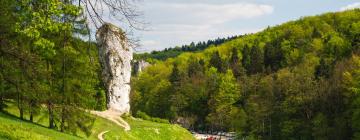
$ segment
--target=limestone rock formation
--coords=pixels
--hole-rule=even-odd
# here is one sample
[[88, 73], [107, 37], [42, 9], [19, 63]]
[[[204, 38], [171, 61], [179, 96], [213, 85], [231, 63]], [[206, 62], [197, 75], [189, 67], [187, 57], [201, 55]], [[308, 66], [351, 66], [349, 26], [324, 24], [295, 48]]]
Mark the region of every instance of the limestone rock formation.
[[109, 110], [115, 111], [121, 113], [119, 114], [129, 113], [130, 108], [129, 99], [130, 89], [131, 67], [131, 61], [133, 57], [133, 52], [132, 47], [128, 45], [126, 37], [123, 31], [119, 28], [111, 24], [107, 23], [99, 28], [96, 34], [96, 38], [98, 45], [99, 53], [99, 57], [102, 68], [102, 79], [104, 83], [106, 88], [107, 98], [107, 106]]
[[133, 62], [133, 66], [134, 74], [136, 74], [136, 75], [142, 72], [146, 67], [150, 66], [150, 63], [147, 62], [143, 60], [136, 60]]

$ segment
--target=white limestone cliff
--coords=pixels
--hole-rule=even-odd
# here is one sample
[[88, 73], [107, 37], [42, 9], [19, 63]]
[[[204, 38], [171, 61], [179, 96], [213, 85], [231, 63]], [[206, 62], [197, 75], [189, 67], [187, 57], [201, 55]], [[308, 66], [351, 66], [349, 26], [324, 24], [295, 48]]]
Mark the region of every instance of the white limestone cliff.
[[131, 61], [133, 58], [133, 53], [132, 46], [128, 45], [127, 40], [125, 35], [121, 29], [111, 24], [106, 23], [97, 30], [96, 36], [99, 52], [99, 57], [102, 68], [102, 79], [104, 83], [106, 88], [107, 98], [107, 104], [108, 110], [114, 111], [120, 114], [125, 114], [129, 113], [130, 109], [129, 97], [130, 91], [131, 65]]
[[134, 72], [136, 75], [142, 72], [146, 67], [150, 66], [150, 63], [149, 63], [144, 60], [135, 60], [133, 63], [133, 68]]

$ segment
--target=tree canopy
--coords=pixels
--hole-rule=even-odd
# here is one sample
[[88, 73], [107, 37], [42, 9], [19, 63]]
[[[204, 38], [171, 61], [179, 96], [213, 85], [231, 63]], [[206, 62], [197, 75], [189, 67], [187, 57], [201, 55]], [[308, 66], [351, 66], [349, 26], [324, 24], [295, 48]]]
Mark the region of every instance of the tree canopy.
[[[359, 89], [359, 37], [360, 9], [324, 14], [318, 16], [306, 17], [280, 25], [268, 28], [259, 33], [241, 36], [218, 45], [209, 47], [202, 51], [189, 53], [182, 53], [178, 56], [161, 61], [155, 61], [139, 75], [132, 78], [132, 112], [141, 111], [156, 117], [168, 119], [172, 122], [177, 122], [190, 129], [212, 131], [236, 131], [239, 139], [272, 139], [276, 140], [287, 139], [358, 139], [360, 122], [358, 97]], [[178, 122], [179, 118], [186, 121]]]

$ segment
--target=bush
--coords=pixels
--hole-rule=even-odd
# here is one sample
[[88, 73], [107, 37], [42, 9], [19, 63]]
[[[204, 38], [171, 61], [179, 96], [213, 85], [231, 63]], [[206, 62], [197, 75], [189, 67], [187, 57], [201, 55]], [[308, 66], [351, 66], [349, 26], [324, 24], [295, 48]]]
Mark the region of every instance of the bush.
[[136, 116], [136, 117], [140, 118], [144, 120], [153, 121], [151, 122], [165, 123], [169, 124], [169, 121], [168, 120], [155, 117], [152, 117], [148, 115], [144, 112], [141, 111], [137, 111]]
[[136, 117], [141, 118], [145, 120], [151, 120], [151, 117], [146, 114], [146, 113], [141, 111], [137, 111], [136, 116]]
[[161, 123], [165, 123], [169, 124], [169, 121], [165, 119], [157, 118], [152, 118], [152, 120], [150, 121]]
[[96, 102], [95, 110], [102, 111], [106, 110], [106, 94], [104, 90], [102, 89], [98, 89], [98, 91], [95, 96]]

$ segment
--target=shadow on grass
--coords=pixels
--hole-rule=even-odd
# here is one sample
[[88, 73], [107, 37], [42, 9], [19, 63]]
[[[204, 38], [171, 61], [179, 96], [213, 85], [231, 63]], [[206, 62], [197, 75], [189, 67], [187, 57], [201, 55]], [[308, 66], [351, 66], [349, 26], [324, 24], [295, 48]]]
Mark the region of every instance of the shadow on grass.
[[[44, 126], [40, 124], [35, 123], [28, 120], [25, 120], [21, 119], [17, 116], [10, 113], [6, 111], [0, 111], [0, 117], [1, 117], [15, 121], [19, 122], [23, 122], [32, 124], [43, 128], [52, 130], [56, 131], [60, 133], [66, 134], [76, 137], [83, 139], [81, 138], [84, 138], [70, 133], [64, 133], [59, 131], [55, 129], [51, 129], [48, 127]], [[1, 140], [1, 135], [0, 138]]]

